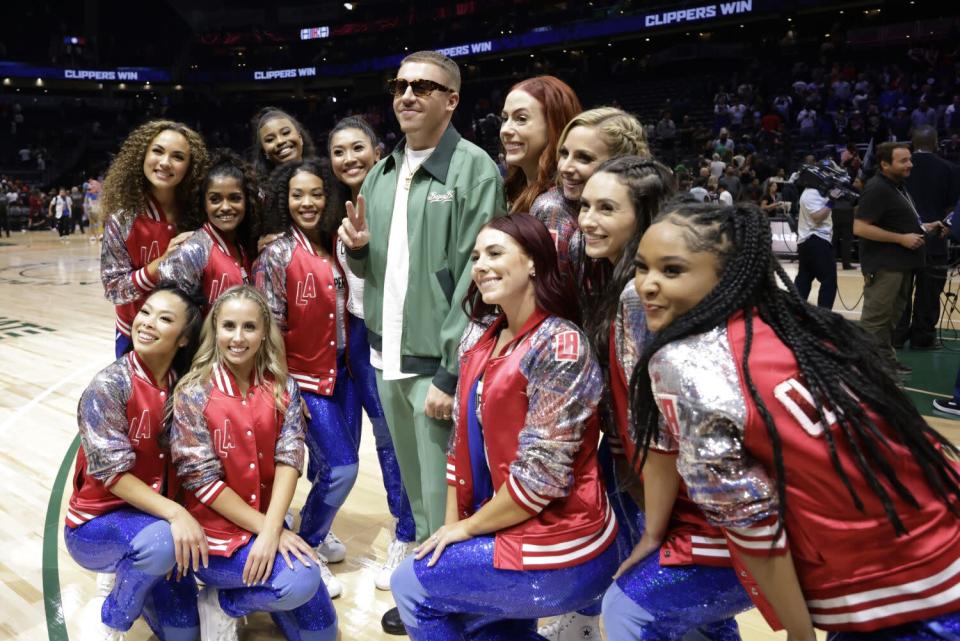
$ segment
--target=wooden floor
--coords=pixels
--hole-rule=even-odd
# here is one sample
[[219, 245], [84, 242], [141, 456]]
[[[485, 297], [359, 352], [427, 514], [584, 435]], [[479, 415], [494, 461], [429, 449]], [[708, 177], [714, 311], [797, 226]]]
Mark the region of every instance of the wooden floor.
[[[0, 441], [0, 484], [5, 490], [0, 501], [0, 640], [61, 641], [76, 637], [75, 615], [93, 593], [94, 575], [79, 568], [64, 550], [62, 534], [64, 511], [77, 434], [75, 414], [78, 397], [93, 375], [113, 360], [113, 307], [103, 299], [98, 270], [99, 246], [75, 235], [69, 243], [60, 243], [52, 232], [31, 232], [0, 240]], [[391, 639], [380, 631], [380, 614], [393, 605], [389, 592], [377, 591], [373, 584], [377, 564], [384, 556], [392, 521], [387, 511], [370, 426], [365, 423], [359, 480], [333, 527], [349, 548], [346, 562], [331, 567], [345, 585], [345, 595], [335, 601], [343, 640]], [[777, 638], [754, 611], [740, 617], [743, 639], [757, 641]], [[252, 616], [240, 636], [247, 641], [281, 638], [265, 616]], [[857, 272], [841, 272], [840, 289], [848, 304], [859, 297], [861, 280]], [[960, 422], [934, 418], [931, 423], [960, 442]], [[129, 641], [150, 639], [149, 629], [139, 621], [127, 637]], [[305, 497], [306, 485], [302, 481], [293, 504], [299, 506]], [[920, 394], [942, 395], [949, 385], [936, 390], [919, 390]], [[954, 358], [949, 370], [950, 382], [957, 364]]]

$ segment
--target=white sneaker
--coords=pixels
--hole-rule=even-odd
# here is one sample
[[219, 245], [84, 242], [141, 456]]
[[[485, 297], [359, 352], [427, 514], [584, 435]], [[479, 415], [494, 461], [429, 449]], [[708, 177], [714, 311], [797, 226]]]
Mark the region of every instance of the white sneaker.
[[125, 637], [125, 632], [110, 627], [103, 623], [101, 614], [105, 596], [95, 596], [84, 607], [80, 615], [80, 641], [123, 641]]
[[323, 582], [330, 598], [333, 599], [341, 596], [343, 589], [343, 585], [329, 569], [326, 561], [321, 557], [320, 569]]
[[326, 536], [324, 540], [316, 549], [317, 553], [329, 563], [338, 563], [344, 561], [346, 554], [346, 547], [338, 537], [337, 537], [331, 530]]
[[115, 573], [97, 573], [96, 578], [96, 586], [95, 595], [105, 598], [111, 593], [114, 587], [116, 579]]
[[238, 620], [225, 613], [219, 603], [219, 593], [217, 589], [209, 586], [201, 591], [198, 597], [198, 607], [200, 623], [200, 635], [201, 641], [238, 641], [238, 635], [237, 628]]
[[391, 542], [388, 547], [386, 560], [379, 570], [375, 578], [375, 585], [378, 590], [390, 591], [390, 581], [393, 573], [402, 561], [407, 557], [411, 550], [411, 544], [398, 540], [394, 538]]
[[538, 629], [538, 634], [544, 637], [549, 641], [600, 641], [599, 616], [586, 616], [573, 612], [561, 616], [550, 623]]

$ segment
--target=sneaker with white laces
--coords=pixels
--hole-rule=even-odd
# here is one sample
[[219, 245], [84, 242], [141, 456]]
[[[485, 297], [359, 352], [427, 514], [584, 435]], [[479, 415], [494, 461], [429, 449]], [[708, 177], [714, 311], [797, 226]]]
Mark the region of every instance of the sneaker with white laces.
[[343, 585], [335, 575], [329, 570], [327, 562], [321, 557], [320, 568], [322, 580], [330, 598], [333, 599], [341, 596], [343, 589]]
[[335, 564], [344, 561], [346, 554], [346, 547], [338, 537], [330, 530], [324, 540], [316, 549], [317, 553], [329, 563]]
[[125, 632], [108, 626], [103, 623], [101, 615], [105, 597], [100, 595], [94, 597], [85, 605], [80, 615], [80, 641], [123, 641], [125, 637]]
[[390, 591], [390, 581], [393, 573], [399, 565], [408, 555], [412, 548], [412, 544], [394, 539], [390, 543], [388, 547], [386, 560], [380, 568], [375, 578], [375, 585], [378, 590]]
[[550, 623], [539, 628], [537, 633], [550, 641], [600, 641], [599, 616], [586, 616], [573, 612], [562, 615]]
[[200, 635], [201, 641], [238, 641], [238, 620], [224, 612], [219, 601], [219, 593], [218, 589], [208, 586], [200, 592], [197, 603], [200, 622]]
[[95, 595], [106, 598], [111, 593], [114, 587], [116, 579], [115, 573], [97, 573], [96, 578], [96, 586]]

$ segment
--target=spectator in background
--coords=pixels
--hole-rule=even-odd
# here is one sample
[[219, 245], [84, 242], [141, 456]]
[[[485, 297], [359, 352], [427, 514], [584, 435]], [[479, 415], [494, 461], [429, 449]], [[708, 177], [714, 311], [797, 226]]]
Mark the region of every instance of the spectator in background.
[[833, 227], [831, 212], [832, 204], [829, 198], [814, 187], [808, 187], [802, 192], [799, 203], [798, 238], [798, 272], [794, 282], [800, 295], [804, 300], [808, 299], [814, 278], [820, 283], [817, 306], [832, 310], [837, 288], [836, 259], [832, 243]]
[[[908, 296], [906, 307], [893, 336], [893, 346], [901, 346], [909, 340], [911, 349], [934, 349], [941, 346], [936, 340], [936, 327], [940, 317], [940, 295], [946, 282], [947, 264], [947, 252], [946, 233], [938, 234], [928, 234], [925, 239], [925, 263], [915, 270], [913, 278], [913, 299]], [[936, 154], [938, 140], [936, 131], [932, 126], [922, 125], [914, 130], [912, 139], [913, 151], [911, 159], [913, 166], [905, 181], [906, 190], [921, 221], [925, 223], [935, 223], [945, 218], [960, 197], [960, 186], [956, 166], [940, 158]]]
[[816, 136], [817, 114], [816, 110], [810, 107], [806, 107], [797, 114], [797, 123], [800, 129], [802, 135], [808, 138], [812, 138]]
[[910, 119], [913, 130], [924, 126], [936, 127], [936, 110], [931, 107], [925, 99], [921, 99], [918, 105], [911, 114]]
[[672, 119], [670, 111], [664, 111], [661, 118], [656, 124], [655, 133], [656, 138], [659, 143], [662, 154], [669, 164], [673, 163], [675, 143], [677, 132], [677, 127]]
[[960, 131], [960, 94], [954, 94], [952, 103], [945, 108], [944, 112], [943, 123], [943, 127], [945, 131], [952, 134]]
[[917, 211], [905, 186], [905, 181], [911, 172], [912, 166], [910, 150], [905, 143], [887, 142], [876, 146], [876, 157], [879, 167], [878, 173], [867, 182], [855, 213], [854, 234], [860, 238], [860, 259], [864, 280], [861, 328], [874, 337], [898, 374], [907, 375], [913, 372], [911, 368], [897, 361], [892, 341], [892, 333], [907, 304], [913, 271], [924, 264], [924, 232], [941, 229], [940, 222], [921, 224]]
[[714, 142], [713, 146], [716, 153], [723, 154], [727, 152], [733, 153], [735, 146], [733, 139], [729, 135], [729, 131], [725, 128], [721, 128], [718, 137]]
[[741, 191], [741, 182], [736, 168], [732, 165], [728, 165], [725, 169], [725, 173], [718, 181], [720, 186], [724, 187], [730, 194], [733, 200], [736, 201], [740, 199]]
[[782, 195], [779, 190], [779, 183], [774, 180], [767, 180], [760, 202], [760, 206], [761, 210], [768, 215], [780, 215], [783, 211], [782, 205], [783, 201]]
[[724, 184], [718, 182], [717, 189], [717, 197], [718, 203], [722, 206], [732, 206], [734, 201], [733, 196]]
[[56, 223], [58, 235], [61, 239], [70, 235], [71, 231], [72, 220], [70, 208], [70, 201], [65, 188], [61, 187], [58, 193], [51, 201], [48, 209], [48, 213], [52, 213]]
[[719, 179], [723, 174], [727, 164], [721, 160], [719, 153], [713, 153], [711, 162], [709, 164], [709, 176]]
[[85, 211], [83, 205], [83, 196], [77, 186], [73, 186], [69, 195], [70, 201], [71, 219], [71, 234], [75, 232], [79, 225], [81, 235], [84, 234], [86, 225], [85, 216]]
[[10, 238], [10, 229], [8, 215], [9, 206], [7, 200], [4, 198], [0, 198], [0, 235], [4, 230], [6, 233], [6, 237]]

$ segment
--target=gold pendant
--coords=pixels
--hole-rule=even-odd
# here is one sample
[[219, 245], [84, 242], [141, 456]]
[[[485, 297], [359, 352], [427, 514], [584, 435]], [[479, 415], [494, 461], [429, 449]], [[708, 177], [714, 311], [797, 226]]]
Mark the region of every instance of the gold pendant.
[[413, 175], [414, 174], [408, 174], [405, 178], [405, 190], [409, 191], [411, 186]]

